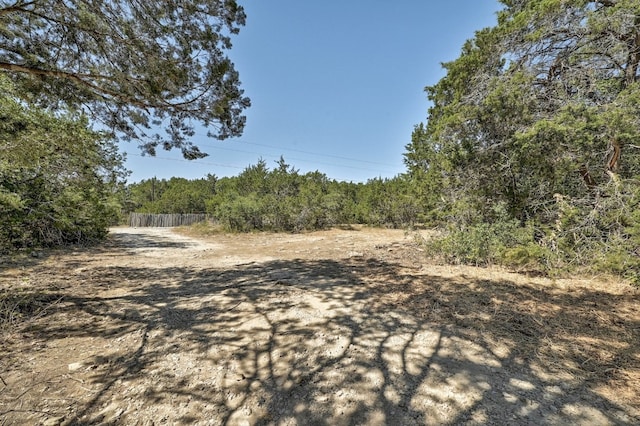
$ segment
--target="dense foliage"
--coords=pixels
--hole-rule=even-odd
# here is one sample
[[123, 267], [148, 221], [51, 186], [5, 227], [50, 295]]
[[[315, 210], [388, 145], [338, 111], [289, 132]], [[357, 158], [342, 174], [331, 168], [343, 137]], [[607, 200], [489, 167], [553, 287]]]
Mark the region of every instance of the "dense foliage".
[[86, 118], [71, 113], [57, 115], [18, 101], [16, 93], [11, 83], [0, 75], [0, 170], [0, 252], [23, 248], [49, 246], [73, 243], [83, 243], [101, 238], [106, 234], [108, 226], [117, 220], [119, 207], [115, 196], [118, 183], [124, 175], [121, 158], [113, 141], [104, 134], [90, 130]]
[[[231, 47], [231, 38], [245, 23], [244, 9], [232, 0], [184, 1], [178, 2], [140, 1], [0, 1], [0, 217], [0, 253], [24, 247], [38, 247], [91, 241], [105, 236], [108, 225], [119, 219], [122, 210], [115, 192], [125, 174], [114, 138], [137, 139], [145, 153], [154, 154], [157, 147], [180, 149], [186, 159], [205, 156], [190, 140], [196, 125], [207, 127], [210, 136], [220, 139], [241, 135], [245, 121], [242, 111], [251, 104], [239, 87], [238, 75], [226, 53]], [[185, 211], [205, 207], [190, 204], [189, 196], [177, 188], [175, 198], [182, 196]], [[95, 123], [100, 123], [101, 132], [92, 130]]]
[[[411, 144], [407, 146], [406, 160], [410, 176], [427, 189], [420, 197], [432, 217], [448, 225], [449, 233], [440, 247], [447, 256], [458, 261], [469, 261], [468, 247], [495, 247], [470, 258], [475, 264], [499, 260], [509, 263], [537, 264], [546, 268], [570, 268], [578, 264], [639, 277], [640, 231], [637, 220], [640, 189], [640, 3], [634, 0], [579, 1], [559, 0], [503, 0], [504, 8], [499, 14], [497, 26], [479, 31], [474, 38], [466, 43], [459, 58], [444, 65], [447, 75], [436, 84], [426, 89], [433, 106], [429, 110], [427, 125], [416, 126]], [[518, 239], [513, 232], [501, 233], [496, 229], [504, 226], [520, 228]]]
[[126, 213], [132, 211], [154, 213], [208, 213], [228, 230], [237, 231], [270, 230], [275, 231], [297, 231], [328, 228], [335, 225], [357, 223], [394, 227], [411, 226], [419, 219], [420, 208], [409, 191], [408, 181], [402, 176], [391, 179], [371, 179], [366, 184], [334, 181], [318, 171], [302, 174], [282, 159], [271, 170], [263, 159], [249, 166], [237, 176], [220, 178], [210, 175], [203, 179], [191, 180], [176, 178], [165, 180], [152, 179], [129, 185], [121, 197]]
[[82, 107], [108, 128], [127, 139], [137, 139], [146, 152], [153, 154], [157, 147], [181, 149], [186, 159], [205, 156], [190, 141], [194, 124], [205, 125], [211, 136], [221, 139], [241, 135], [245, 121], [242, 111], [251, 104], [239, 87], [238, 74], [225, 52], [231, 47], [231, 35], [236, 34], [246, 21], [243, 9], [234, 0], [166, 1], [103, 0], [90, 2], [75, 0], [60, 1], [50, 0], [0, 0], [0, 70], [10, 75], [23, 97], [47, 107]]

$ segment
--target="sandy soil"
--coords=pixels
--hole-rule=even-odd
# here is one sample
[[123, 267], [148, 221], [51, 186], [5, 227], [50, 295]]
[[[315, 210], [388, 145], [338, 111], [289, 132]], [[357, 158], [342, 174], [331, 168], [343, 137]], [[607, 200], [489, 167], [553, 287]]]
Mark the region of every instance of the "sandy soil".
[[219, 235], [202, 240], [163, 229], [114, 228], [103, 247], [46, 253], [37, 258], [5, 260], [0, 269], [0, 425], [26, 424], [223, 425], [506, 425], [589, 425], [640, 424], [640, 308], [637, 291], [622, 283], [592, 279], [556, 280], [528, 277], [493, 269], [459, 268], [432, 264], [424, 258], [413, 234], [390, 230], [336, 230], [296, 235], [269, 234]]

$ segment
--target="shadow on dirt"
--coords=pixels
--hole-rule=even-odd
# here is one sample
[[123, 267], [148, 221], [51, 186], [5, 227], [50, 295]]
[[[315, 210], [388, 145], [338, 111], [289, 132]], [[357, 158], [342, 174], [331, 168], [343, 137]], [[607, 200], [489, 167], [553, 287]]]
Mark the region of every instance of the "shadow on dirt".
[[137, 249], [144, 249], [179, 248], [181, 249], [193, 246], [186, 241], [175, 241], [175, 239], [160, 235], [148, 235], [131, 233], [127, 232], [117, 233], [111, 232], [108, 238], [108, 242], [105, 248], [112, 246], [125, 247], [130, 251], [134, 251]]
[[[461, 280], [407, 273], [395, 264], [363, 258], [340, 261], [281, 261], [240, 266], [233, 269], [143, 268], [92, 268], [86, 294], [61, 290], [62, 303], [23, 332], [45, 344], [66, 339], [99, 339], [101, 346], [72, 376], [88, 390], [69, 415], [66, 400], [51, 412], [65, 414], [65, 424], [132, 423], [144, 418], [186, 425], [207, 419], [216, 424], [303, 424], [307, 425], [366, 424], [638, 424], [630, 408], [617, 405], [595, 392], [599, 386], [626, 380], [619, 372], [636, 368], [640, 323], [626, 314], [634, 299], [594, 291], [562, 292], [495, 281]], [[9, 382], [0, 392], [0, 415], [19, 422], [23, 404]], [[32, 412], [43, 409], [33, 402]]]
[[[6, 278], [5, 271], [15, 269], [24, 269], [41, 267], [49, 261], [52, 256], [61, 255], [82, 257], [87, 250], [97, 256], [107, 254], [114, 256], [113, 248], [126, 248], [115, 256], [119, 257], [128, 256], [142, 250], [173, 249], [189, 249], [194, 246], [187, 241], [179, 241], [161, 234], [147, 235], [141, 233], [121, 232], [115, 232], [111, 231], [104, 241], [89, 243], [82, 245], [72, 245], [55, 248], [22, 250], [10, 255], [0, 254], [0, 279]], [[77, 267], [81, 267], [83, 262], [78, 260]], [[132, 228], [122, 228], [130, 232]]]

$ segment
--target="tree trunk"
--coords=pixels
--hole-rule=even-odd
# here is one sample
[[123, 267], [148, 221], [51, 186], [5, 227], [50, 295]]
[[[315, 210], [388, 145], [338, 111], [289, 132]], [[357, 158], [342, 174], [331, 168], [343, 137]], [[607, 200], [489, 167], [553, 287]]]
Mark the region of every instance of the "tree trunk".
[[616, 140], [612, 138], [610, 151], [608, 155], [606, 167], [607, 174], [611, 177], [612, 180], [617, 181], [618, 179], [617, 175], [620, 167], [621, 153], [621, 147], [620, 143]]

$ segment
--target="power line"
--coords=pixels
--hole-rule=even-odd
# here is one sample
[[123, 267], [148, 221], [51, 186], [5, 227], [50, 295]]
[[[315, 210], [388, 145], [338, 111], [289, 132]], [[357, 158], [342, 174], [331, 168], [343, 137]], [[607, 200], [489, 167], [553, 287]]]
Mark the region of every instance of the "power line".
[[350, 161], [372, 164], [377, 165], [381, 165], [391, 167], [395, 167], [390, 164], [366, 160], [340, 156], [330, 154], [326, 154], [290, 148], [279, 147], [271, 145], [240, 140], [237, 141], [244, 144], [266, 147], [274, 149], [280, 149], [292, 151], [306, 154], [310, 155], [327, 157]]
[[[168, 161], [182, 162], [201, 165], [208, 165], [227, 168], [231, 168], [240, 170], [244, 170], [245, 167], [234, 166], [226, 164], [217, 163], [202, 161], [198, 159], [196, 160], [190, 160], [173, 158], [156, 156], [149, 156], [149, 158], [155, 158]], [[395, 173], [391, 170], [369, 169], [355, 166], [343, 165], [314, 161], [313, 164], [322, 165], [326, 165], [344, 169], [351, 169], [374, 172], [377, 173], [383, 172], [390, 173]], [[301, 161], [307, 163], [311, 162], [304, 159], [289, 157], [290, 160]], [[148, 157], [140, 154], [126, 153], [129, 155], [144, 158]], [[249, 153], [261, 155], [260, 153], [249, 152]], [[269, 155], [269, 157], [275, 158], [275, 155]]]
[[[248, 141], [240, 139], [235, 139], [234, 141], [242, 144], [251, 145], [280, 150], [296, 152], [316, 156], [332, 158], [361, 163], [364, 163], [389, 167], [396, 167], [394, 165], [387, 163], [373, 161], [341, 156], [330, 154], [302, 150], [294, 148], [282, 147], [267, 144]], [[214, 147], [220, 149], [224, 149], [232, 151], [252, 153], [250, 152], [223, 147], [219, 147], [201, 142], [198, 142], [198, 145], [204, 145]], [[200, 134], [195, 135], [203, 137], [206, 135]]]
[[126, 152], [127, 156], [129, 155], [143, 158], [148, 158], [159, 159], [168, 161], [172, 161], [190, 163], [195, 163], [203, 165], [208, 165], [220, 167], [238, 169], [243, 170], [244, 167], [235, 166], [226, 164], [215, 163], [211, 162], [206, 162], [198, 160], [190, 160], [175, 158], [164, 157], [158, 156], [148, 156]]
[[[287, 160], [301, 161], [307, 163], [311, 163], [315, 165], [322, 165], [340, 168], [353, 169], [378, 173], [382, 172], [387, 173], [395, 173], [395, 170], [381, 169], [375, 169], [350, 165], [331, 163], [287, 156]], [[281, 154], [265, 154], [261, 152], [241, 150], [213, 145], [201, 142], [199, 142], [198, 145], [221, 150], [251, 154], [268, 157], [277, 157]], [[313, 153], [294, 149], [280, 148], [284, 150], [289, 150], [313, 155], [337, 158], [362, 163], [380, 164], [389, 167], [394, 167], [394, 166], [387, 164], [354, 159], [326, 154]], [[267, 147], [274, 149], [279, 149], [278, 147], [255, 143], [244, 142], [242, 143]]]

